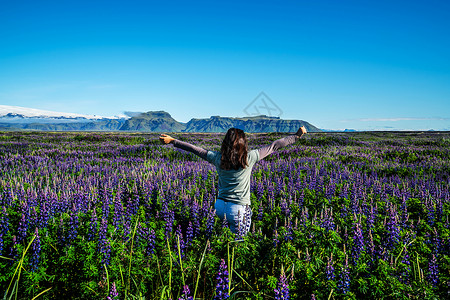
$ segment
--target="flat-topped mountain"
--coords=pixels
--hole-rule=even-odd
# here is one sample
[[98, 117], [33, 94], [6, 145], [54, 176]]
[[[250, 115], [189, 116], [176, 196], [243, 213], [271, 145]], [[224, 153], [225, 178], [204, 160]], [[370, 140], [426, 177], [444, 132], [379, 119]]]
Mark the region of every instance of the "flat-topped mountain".
[[150, 112], [138, 114], [125, 121], [120, 130], [129, 131], [152, 132], [179, 132], [185, 130], [185, 124], [179, 122], [172, 118], [170, 114], [164, 111], [150, 111]]
[[191, 119], [186, 125], [185, 132], [226, 132], [231, 127], [239, 128], [247, 132], [296, 132], [300, 126], [305, 126], [309, 132], [318, 132], [322, 130], [307, 122], [302, 120], [285, 120], [278, 117], [273, 117], [262, 115], [258, 116], [237, 118], [227, 117], [213, 116], [207, 119]]

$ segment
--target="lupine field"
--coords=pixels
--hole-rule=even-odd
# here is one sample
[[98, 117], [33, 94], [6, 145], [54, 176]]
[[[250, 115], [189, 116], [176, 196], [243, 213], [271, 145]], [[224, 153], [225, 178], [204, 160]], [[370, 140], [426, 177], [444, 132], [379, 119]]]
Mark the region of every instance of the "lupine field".
[[[252, 176], [252, 226], [248, 235], [234, 234], [215, 216], [214, 207], [217, 190], [217, 176], [213, 166], [193, 155], [170, 145], [160, 145], [157, 134], [2, 132], [0, 137], [0, 297], [7, 299], [347, 299], [448, 299], [450, 295], [450, 192], [450, 133], [326, 133], [308, 134], [295, 144], [282, 149], [256, 164]], [[219, 150], [224, 134], [173, 134], [177, 138], [211, 150]], [[284, 135], [278, 134], [248, 134], [250, 149], [257, 149]]]

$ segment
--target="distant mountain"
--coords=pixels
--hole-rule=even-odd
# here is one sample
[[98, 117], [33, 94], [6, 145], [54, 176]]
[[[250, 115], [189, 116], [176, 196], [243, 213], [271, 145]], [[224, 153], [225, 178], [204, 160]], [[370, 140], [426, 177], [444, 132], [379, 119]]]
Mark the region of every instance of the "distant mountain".
[[50, 131], [115, 131], [120, 130], [125, 120], [121, 119], [109, 119], [93, 120], [88, 122], [84, 121], [78, 122], [58, 122], [54, 123], [47, 120], [44, 122], [13, 123], [7, 122], [2, 122], [0, 117], [0, 130], [27, 130]]
[[237, 118], [214, 116], [207, 119], [191, 119], [186, 125], [185, 132], [225, 132], [232, 127], [239, 128], [247, 132], [296, 132], [300, 126], [305, 126], [308, 132], [318, 132], [322, 130], [305, 121], [301, 120], [284, 120], [277, 117], [273, 117], [262, 115], [260, 116]]
[[240, 128], [247, 132], [296, 132], [300, 126], [305, 126], [309, 132], [317, 132], [322, 130], [305, 121], [301, 120], [284, 120], [277, 117], [272, 117], [263, 115], [259, 116], [238, 118], [214, 116], [203, 119], [192, 119], [187, 123], [178, 122], [168, 113], [164, 111], [150, 111], [145, 113], [133, 112], [126, 112], [121, 116], [108, 117], [92, 115], [87, 115], [57, 112], [13, 106], [0, 105], [0, 130], [29, 130], [52, 131], [126, 131], [153, 132], [225, 132], [232, 127]]
[[86, 115], [73, 113], [69, 113], [49, 111], [31, 108], [27, 108], [23, 107], [15, 106], [0, 105], [0, 121], [4, 121], [9, 119], [13, 119], [10, 121], [14, 121], [14, 119], [26, 119], [30, 118], [37, 119], [44, 119], [67, 120], [89, 120], [112, 119], [121, 119], [127, 116], [122, 116], [108, 117], [92, 115]]
[[120, 130], [129, 131], [152, 132], [179, 132], [185, 130], [185, 124], [179, 122], [172, 118], [170, 114], [166, 112], [162, 111], [151, 111], [146, 113], [142, 113], [127, 120], [124, 123]]
[[120, 116], [108, 117], [93, 115], [87, 115], [71, 113], [57, 112], [23, 107], [0, 105], [0, 130], [30, 130], [53, 131], [113, 131], [120, 130], [127, 117], [126, 115]]

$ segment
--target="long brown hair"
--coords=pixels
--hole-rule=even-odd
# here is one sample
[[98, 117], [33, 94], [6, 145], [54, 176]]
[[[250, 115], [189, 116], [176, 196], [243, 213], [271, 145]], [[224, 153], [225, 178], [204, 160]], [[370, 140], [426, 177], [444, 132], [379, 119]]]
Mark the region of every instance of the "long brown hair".
[[232, 169], [237, 170], [240, 168], [245, 168], [248, 164], [247, 160], [248, 146], [247, 139], [243, 130], [235, 128], [230, 128], [227, 132], [222, 143], [221, 150], [221, 160], [220, 167], [225, 170], [230, 170]]

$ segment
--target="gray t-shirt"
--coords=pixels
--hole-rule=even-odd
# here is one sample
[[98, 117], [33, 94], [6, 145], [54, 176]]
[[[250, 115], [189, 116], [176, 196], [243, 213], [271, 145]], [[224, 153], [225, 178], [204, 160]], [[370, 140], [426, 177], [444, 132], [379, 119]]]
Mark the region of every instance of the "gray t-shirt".
[[290, 135], [275, 141], [257, 150], [252, 150], [248, 152], [248, 166], [243, 169], [241, 168], [237, 170], [224, 170], [220, 168], [221, 154], [220, 152], [206, 150], [186, 142], [174, 139], [173, 143], [175, 147], [191, 152], [206, 160], [215, 166], [218, 173], [218, 184], [219, 190], [218, 199], [243, 205], [250, 204], [250, 179], [252, 169], [255, 163], [263, 159], [275, 151], [288, 145], [295, 143], [300, 137], [296, 135]]
[[215, 166], [218, 173], [218, 199], [244, 205], [250, 205], [250, 181], [252, 169], [255, 163], [259, 161], [259, 152], [256, 150], [248, 151], [247, 158], [248, 165], [244, 168], [226, 170], [220, 168], [221, 158], [221, 152], [209, 151], [208, 150], [206, 160]]

